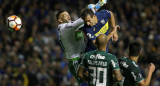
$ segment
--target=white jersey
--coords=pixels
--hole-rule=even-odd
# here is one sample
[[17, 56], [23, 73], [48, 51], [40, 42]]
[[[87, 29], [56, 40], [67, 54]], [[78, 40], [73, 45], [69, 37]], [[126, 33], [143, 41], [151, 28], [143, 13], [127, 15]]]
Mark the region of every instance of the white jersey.
[[[86, 46], [84, 42], [84, 38], [80, 39], [81, 40], [76, 40], [76, 34], [75, 34], [78, 29], [79, 31], [79, 29], [84, 23], [84, 22], [81, 18], [79, 19], [78, 20], [67, 23], [61, 24], [58, 26], [59, 37], [61, 44], [61, 45], [64, 49], [66, 56], [67, 59], [74, 59], [72, 58], [80, 57], [80, 53], [83, 52], [84, 52]], [[81, 34], [83, 35], [82, 32]]]

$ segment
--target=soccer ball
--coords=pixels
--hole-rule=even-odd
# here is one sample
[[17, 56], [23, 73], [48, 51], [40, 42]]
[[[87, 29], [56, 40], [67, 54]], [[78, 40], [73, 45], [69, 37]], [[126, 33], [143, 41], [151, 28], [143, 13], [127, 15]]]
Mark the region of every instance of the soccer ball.
[[21, 20], [18, 16], [14, 15], [10, 16], [7, 18], [7, 26], [10, 31], [17, 31], [21, 29], [22, 24]]

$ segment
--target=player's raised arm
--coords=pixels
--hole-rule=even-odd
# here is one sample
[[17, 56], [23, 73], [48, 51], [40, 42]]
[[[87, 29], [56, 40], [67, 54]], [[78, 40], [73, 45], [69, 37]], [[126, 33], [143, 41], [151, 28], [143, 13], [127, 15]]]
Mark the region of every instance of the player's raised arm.
[[115, 25], [115, 20], [114, 15], [111, 10], [110, 13], [111, 17], [109, 18], [111, 25], [112, 28], [114, 28], [116, 24]]
[[[116, 27], [117, 28], [121, 28], [119, 27], [121, 26], [117, 27], [116, 26], [115, 22], [115, 18], [113, 12], [110, 11], [110, 13], [111, 17], [109, 18], [111, 25], [112, 29], [111, 32], [113, 29], [114, 28]], [[113, 33], [112, 41], [115, 42], [118, 40], [118, 36], [117, 31], [114, 35]]]
[[108, 41], [110, 40], [110, 37], [111, 39], [116, 32], [117, 34], [117, 29], [121, 26], [117, 25], [116, 26], [115, 25], [113, 29], [107, 36], [107, 40], [108, 38], [107, 42]]
[[148, 68], [148, 73], [146, 79], [141, 80], [143, 81], [138, 82], [138, 85], [141, 86], [149, 86], [151, 80], [152, 74], [153, 73], [155, 69], [155, 65], [152, 63], [151, 62]]
[[73, 28], [73, 26], [75, 30], [76, 29], [85, 23], [84, 22], [80, 17], [78, 20], [74, 21], [72, 21], [66, 24], [66, 27], [70, 27]]

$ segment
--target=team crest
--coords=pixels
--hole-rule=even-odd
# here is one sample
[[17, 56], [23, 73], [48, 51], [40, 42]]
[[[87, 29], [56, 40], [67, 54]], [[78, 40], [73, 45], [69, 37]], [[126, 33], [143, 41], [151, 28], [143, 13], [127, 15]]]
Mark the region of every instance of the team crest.
[[94, 30], [92, 31], [95, 31], [95, 27]]
[[105, 24], [105, 20], [104, 19], [100, 21], [102, 24]]

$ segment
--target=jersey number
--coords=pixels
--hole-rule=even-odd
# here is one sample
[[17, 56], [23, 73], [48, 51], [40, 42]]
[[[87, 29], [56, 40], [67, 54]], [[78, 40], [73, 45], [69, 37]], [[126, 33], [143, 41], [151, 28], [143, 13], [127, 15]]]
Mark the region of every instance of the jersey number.
[[[105, 68], [97, 67], [91, 67], [90, 65], [89, 70], [91, 70], [91, 74], [90, 75], [92, 78], [93, 79], [89, 82], [93, 85], [96, 86], [106, 86], [107, 80], [106, 81], [107, 75], [107, 69]], [[97, 68], [97, 70], [95, 69]]]

